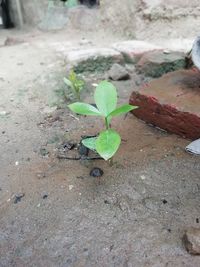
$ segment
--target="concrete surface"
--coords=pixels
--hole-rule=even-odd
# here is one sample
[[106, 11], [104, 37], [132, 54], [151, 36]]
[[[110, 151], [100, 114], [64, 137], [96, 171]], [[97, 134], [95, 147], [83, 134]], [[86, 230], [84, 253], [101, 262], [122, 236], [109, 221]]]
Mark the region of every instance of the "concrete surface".
[[[84, 38], [91, 41], [94, 47], [109, 47], [118, 40], [113, 37], [83, 32], [67, 31], [42, 34], [38, 32], [22, 33], [14, 31], [1, 31], [0, 40], [0, 59], [3, 64], [0, 69], [0, 136], [0, 267], [67, 267], [126, 267], [142, 266], [147, 267], [198, 267], [199, 257], [192, 257], [186, 250], [182, 243], [182, 237], [188, 227], [199, 228], [200, 200], [199, 173], [200, 169], [199, 158], [186, 154], [184, 148], [189, 142], [174, 135], [170, 135], [147, 125], [130, 115], [113, 119], [112, 126], [122, 134], [122, 145], [114, 160], [112, 168], [102, 161], [79, 161], [59, 160], [56, 155], [63, 147], [64, 143], [71, 140], [79, 143], [81, 135], [94, 134], [103, 127], [103, 122], [95, 117], [88, 117], [77, 116], [64, 107], [70, 102], [70, 92], [64, 87], [63, 78], [66, 74], [65, 53], [73, 48], [87, 48], [90, 44], [84, 45], [79, 42]], [[136, 82], [140, 84], [146, 82], [146, 77], [138, 75], [133, 70], [130, 81], [116, 82], [120, 103], [127, 103], [132, 89], [136, 87]], [[86, 90], [82, 92], [82, 99], [92, 104], [94, 87], [91, 85], [104, 79], [104, 74], [84, 76], [87, 84]], [[101, 167], [104, 171], [104, 176], [99, 180], [88, 176], [92, 167]], [[9, 36], [24, 39], [24, 43], [4, 46], [4, 40]], [[71, 152], [77, 154], [76, 150]]]

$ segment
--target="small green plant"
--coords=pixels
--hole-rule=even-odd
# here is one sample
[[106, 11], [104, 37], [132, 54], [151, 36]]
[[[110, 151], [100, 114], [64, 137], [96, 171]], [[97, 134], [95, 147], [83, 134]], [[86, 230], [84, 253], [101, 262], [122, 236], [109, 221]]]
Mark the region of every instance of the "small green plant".
[[82, 140], [83, 145], [92, 150], [97, 152], [103, 159], [108, 160], [112, 158], [117, 151], [120, 145], [121, 141], [121, 137], [114, 129], [110, 128], [110, 124], [112, 117], [118, 116], [137, 108], [137, 106], [133, 106], [128, 104], [123, 105], [117, 108], [117, 93], [116, 89], [112, 83], [106, 81], [102, 81], [96, 88], [94, 96], [96, 107], [92, 105], [85, 103], [77, 102], [69, 105], [68, 107], [74, 112], [78, 114], [87, 115], [92, 115], [99, 116], [103, 117], [105, 124], [105, 130], [99, 133], [97, 137], [86, 138]]
[[74, 71], [75, 70], [71, 70], [69, 74], [68, 78], [63, 77], [65, 78], [63, 79], [65, 84], [69, 87], [78, 100], [80, 100], [80, 95], [81, 91], [83, 88], [85, 84], [83, 80], [79, 79]]

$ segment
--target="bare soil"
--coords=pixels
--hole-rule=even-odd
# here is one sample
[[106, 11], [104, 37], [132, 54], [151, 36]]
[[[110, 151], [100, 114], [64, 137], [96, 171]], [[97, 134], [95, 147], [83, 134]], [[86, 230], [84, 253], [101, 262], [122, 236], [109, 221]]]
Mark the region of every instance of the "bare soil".
[[[94, 117], [90, 118], [74, 115], [68, 110], [61, 94], [64, 86], [62, 81], [66, 66], [63, 57], [64, 50], [76, 47], [82, 48], [81, 38], [91, 38], [80, 33], [72, 32], [46, 33], [32, 32], [28, 34], [1, 30], [0, 42], [3, 43], [7, 34], [22, 39], [24, 43], [0, 47], [0, 88], [1, 92], [0, 103], [0, 242], [0, 267], [46, 266], [101, 267], [167, 267], [197, 267], [200, 263], [200, 258], [188, 254], [182, 244], [182, 237], [188, 226], [199, 227], [200, 213], [200, 165], [199, 158], [188, 154], [183, 150], [189, 141], [156, 129], [140, 121], [131, 114], [114, 120], [113, 125], [120, 133], [123, 139], [121, 147], [114, 159], [114, 163], [112, 167], [103, 161], [57, 159], [64, 143], [70, 141], [79, 142], [82, 135], [95, 134], [104, 124]], [[115, 83], [118, 89], [120, 103], [127, 103], [132, 90], [144, 79], [133, 72], [130, 81]], [[92, 102], [93, 83], [105, 78], [103, 74], [85, 76], [88, 85], [82, 97], [88, 102]], [[100, 179], [89, 176], [90, 170], [94, 167], [99, 167], [105, 172]], [[97, 36], [92, 42], [95, 46], [108, 45], [111, 41]], [[69, 153], [79, 154], [76, 150]], [[89, 45], [84, 41], [84, 47]]]

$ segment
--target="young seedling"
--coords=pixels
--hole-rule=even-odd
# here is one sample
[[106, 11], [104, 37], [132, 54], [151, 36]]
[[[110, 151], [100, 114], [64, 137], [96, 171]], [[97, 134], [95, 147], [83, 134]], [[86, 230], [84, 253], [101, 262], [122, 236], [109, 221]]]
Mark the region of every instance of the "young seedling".
[[138, 107], [127, 104], [117, 107], [117, 93], [116, 89], [112, 83], [106, 81], [102, 81], [97, 87], [95, 91], [94, 98], [97, 108], [89, 104], [85, 103], [77, 102], [69, 105], [68, 107], [74, 112], [78, 114], [99, 116], [103, 117], [105, 124], [105, 130], [99, 133], [97, 137], [93, 137], [82, 140], [83, 145], [92, 150], [97, 152], [102, 158], [106, 160], [110, 160], [114, 155], [117, 151], [119, 147], [121, 142], [121, 138], [119, 134], [115, 130], [110, 127], [110, 124], [112, 117], [118, 116], [137, 108]]
[[69, 74], [68, 78], [65, 78], [63, 79], [65, 84], [70, 88], [72, 92], [76, 97], [80, 102], [80, 95], [81, 91], [83, 88], [85, 84], [83, 80], [79, 79], [78, 78], [75, 72], [73, 71], [75, 70], [71, 70]]

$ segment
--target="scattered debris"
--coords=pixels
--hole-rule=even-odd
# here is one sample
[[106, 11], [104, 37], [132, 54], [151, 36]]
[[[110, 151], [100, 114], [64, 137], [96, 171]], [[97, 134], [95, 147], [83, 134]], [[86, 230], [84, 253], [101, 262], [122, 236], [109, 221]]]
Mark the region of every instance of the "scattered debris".
[[199, 155], [200, 155], [200, 139], [198, 139], [196, 140], [191, 143], [186, 147], [186, 151], [192, 154]]
[[90, 172], [90, 176], [96, 177], [100, 177], [103, 176], [104, 173], [103, 170], [97, 167], [93, 168]]
[[44, 173], [37, 173], [38, 180], [39, 179], [41, 179], [46, 177], [46, 174]]
[[200, 229], [194, 228], [189, 228], [186, 232], [183, 238], [183, 241], [186, 248], [189, 253], [193, 255], [200, 255]]
[[71, 191], [74, 187], [74, 185], [69, 185], [69, 190]]
[[14, 204], [18, 204], [16, 203], [21, 202], [21, 199], [26, 195], [23, 193], [18, 193], [20, 194], [15, 194], [13, 198], [13, 199]]
[[126, 80], [130, 78], [130, 76], [128, 72], [125, 67], [119, 64], [115, 63], [115, 65], [114, 63], [108, 73], [109, 78], [115, 81], [120, 80]]
[[69, 116], [73, 118], [78, 121], [79, 121], [79, 118], [75, 117], [73, 114], [69, 114]]

